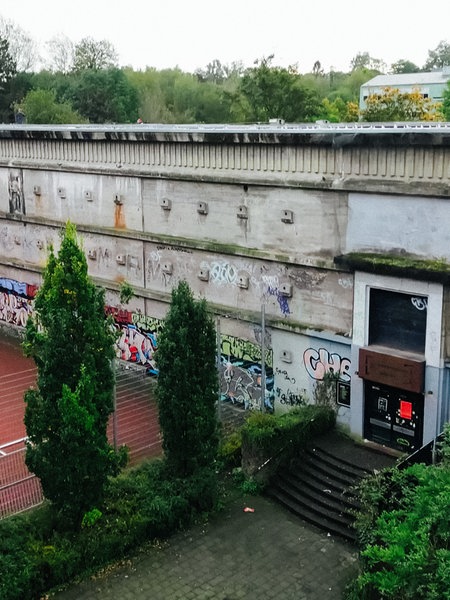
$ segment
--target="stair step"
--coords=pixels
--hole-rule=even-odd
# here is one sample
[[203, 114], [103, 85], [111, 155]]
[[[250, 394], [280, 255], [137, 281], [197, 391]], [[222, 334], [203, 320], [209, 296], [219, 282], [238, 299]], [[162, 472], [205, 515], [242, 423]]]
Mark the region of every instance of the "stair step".
[[371, 474], [370, 470], [366, 469], [339, 457], [333, 455], [329, 452], [319, 446], [315, 446], [317, 447], [307, 450], [307, 455], [327, 464], [340, 471], [350, 476], [360, 479]]
[[295, 462], [290, 469], [292, 472], [297, 474], [304, 473], [317, 480], [326, 482], [328, 486], [341, 491], [352, 487], [358, 483], [360, 479], [353, 478], [340, 472], [325, 464], [308, 458], [300, 464]]
[[353, 522], [354, 518], [351, 507], [338, 497], [334, 496], [331, 490], [322, 490], [318, 491], [307, 487], [298, 488], [294, 480], [277, 477], [272, 486], [282, 491], [290, 496], [294, 500], [309, 507], [314, 512], [319, 512], [332, 519], [349, 524]]
[[355, 496], [348, 488], [340, 486], [333, 485], [334, 482], [323, 478], [310, 477], [309, 475], [303, 472], [280, 471], [274, 481], [275, 486], [278, 479], [289, 481], [291, 485], [297, 489], [299, 493], [306, 491], [311, 495], [315, 495], [319, 497], [331, 498], [336, 502], [343, 506], [348, 510], [359, 510], [360, 504]]
[[356, 531], [350, 526], [343, 525], [327, 518], [324, 514], [319, 514], [312, 511], [305, 505], [301, 505], [293, 501], [289, 496], [284, 494], [279, 490], [277, 490], [270, 488], [267, 493], [275, 500], [291, 511], [294, 514], [306, 521], [323, 530], [341, 537], [349, 541], [354, 542], [356, 541]]

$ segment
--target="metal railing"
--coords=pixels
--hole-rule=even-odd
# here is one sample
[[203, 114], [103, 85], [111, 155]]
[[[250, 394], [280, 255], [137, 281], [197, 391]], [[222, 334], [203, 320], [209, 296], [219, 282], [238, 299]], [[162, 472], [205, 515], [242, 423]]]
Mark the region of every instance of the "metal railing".
[[25, 456], [26, 450], [25, 443], [26, 437], [6, 444], [0, 448], [0, 519], [23, 511], [29, 509], [42, 503], [43, 499], [43, 494], [41, 485], [39, 479], [29, 471], [25, 463]]
[[397, 468], [404, 469], [414, 464], [421, 463], [429, 465], [439, 462], [438, 450], [439, 444], [444, 440], [444, 434], [442, 431], [438, 436], [414, 452], [398, 462]]

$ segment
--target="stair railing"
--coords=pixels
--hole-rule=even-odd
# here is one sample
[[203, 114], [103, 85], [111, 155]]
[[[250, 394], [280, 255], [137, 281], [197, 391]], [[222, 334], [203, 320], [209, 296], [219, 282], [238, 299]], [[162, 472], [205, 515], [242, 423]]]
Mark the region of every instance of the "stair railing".
[[421, 463], [428, 465], [439, 463], [437, 448], [438, 444], [444, 440], [444, 432], [442, 432], [432, 440], [411, 454], [406, 457], [397, 464], [397, 468], [402, 469], [406, 468], [414, 464]]

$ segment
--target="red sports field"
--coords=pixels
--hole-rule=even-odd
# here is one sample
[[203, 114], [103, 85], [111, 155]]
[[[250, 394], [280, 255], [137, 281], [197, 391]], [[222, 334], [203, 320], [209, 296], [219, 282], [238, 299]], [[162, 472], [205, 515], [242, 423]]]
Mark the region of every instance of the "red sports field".
[[[24, 392], [35, 383], [36, 371], [33, 361], [24, 357], [22, 353], [19, 340], [1, 335], [0, 340], [0, 517], [25, 509], [41, 501], [41, 492], [38, 480], [28, 472], [24, 464], [24, 440], [26, 432], [23, 422], [25, 404], [23, 400]], [[126, 444], [129, 448], [130, 464], [134, 465], [143, 459], [158, 455], [162, 452], [156, 403], [152, 390], [153, 382], [145, 375], [145, 371], [135, 371], [124, 363], [119, 366], [116, 379], [117, 407], [115, 418], [111, 418], [108, 430], [109, 441], [118, 445]]]

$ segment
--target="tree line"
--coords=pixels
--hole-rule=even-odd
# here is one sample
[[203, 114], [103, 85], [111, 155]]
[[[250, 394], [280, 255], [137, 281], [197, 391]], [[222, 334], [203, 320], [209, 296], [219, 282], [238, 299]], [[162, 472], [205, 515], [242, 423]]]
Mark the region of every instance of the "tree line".
[[35, 62], [38, 52], [34, 41], [15, 24], [0, 17], [0, 121], [6, 123], [14, 122], [18, 115], [24, 115], [28, 123], [135, 123], [138, 119], [150, 123], [244, 123], [267, 122], [273, 118], [291, 122], [313, 122], [319, 120], [334, 122], [409, 120], [450, 120], [450, 85], [442, 104], [434, 103], [417, 92], [406, 94], [390, 89], [388, 96], [371, 97], [364, 112], [359, 109], [359, 93], [361, 85], [380, 73], [410, 73], [438, 69], [450, 64], [450, 43], [441, 41], [435, 49], [429, 50], [426, 62], [421, 67], [406, 59], [399, 60], [388, 67], [382, 60], [371, 57], [368, 52], [360, 52], [352, 59], [349, 72], [333, 71], [325, 72], [318, 59], [309, 73], [300, 73], [296, 65], [282, 67], [276, 64], [274, 55], [258, 58], [250, 68], [240, 63], [224, 64], [216, 59], [192, 73], [182, 71], [177, 67], [159, 70], [153, 67], [135, 71], [132, 67], [119, 67], [117, 51], [109, 41], [84, 38], [76, 45], [66, 36], [57, 36], [46, 43], [48, 57], [43, 68], [35, 70]]

